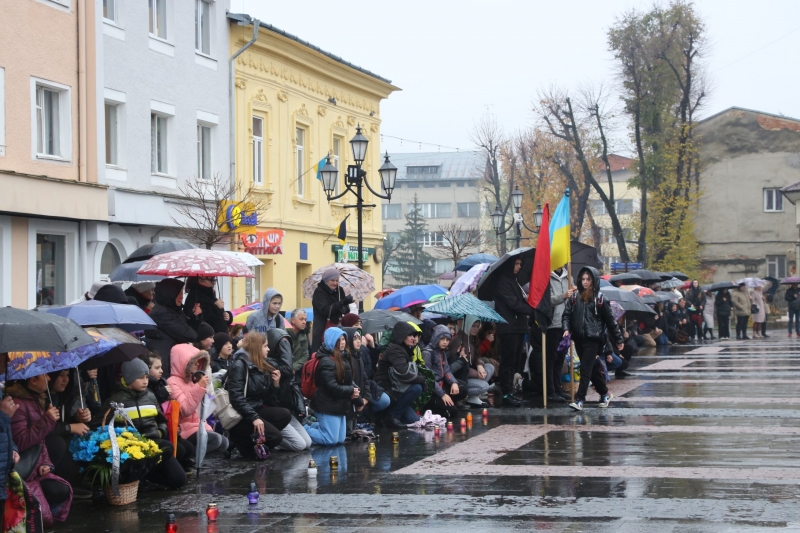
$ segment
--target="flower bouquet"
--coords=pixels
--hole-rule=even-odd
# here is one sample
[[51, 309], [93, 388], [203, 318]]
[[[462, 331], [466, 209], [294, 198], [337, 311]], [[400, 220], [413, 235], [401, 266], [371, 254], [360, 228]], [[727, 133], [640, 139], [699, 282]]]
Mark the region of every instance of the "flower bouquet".
[[70, 443], [69, 448], [74, 460], [82, 464], [82, 473], [92, 486], [104, 489], [109, 502], [115, 505], [122, 505], [135, 501], [139, 480], [146, 476], [161, 460], [162, 451], [156, 442], [143, 436], [134, 427], [113, 427], [119, 452], [119, 490], [126, 495], [118, 496], [111, 491], [113, 473], [114, 455], [108, 426], [101, 427], [82, 436], [75, 436]]

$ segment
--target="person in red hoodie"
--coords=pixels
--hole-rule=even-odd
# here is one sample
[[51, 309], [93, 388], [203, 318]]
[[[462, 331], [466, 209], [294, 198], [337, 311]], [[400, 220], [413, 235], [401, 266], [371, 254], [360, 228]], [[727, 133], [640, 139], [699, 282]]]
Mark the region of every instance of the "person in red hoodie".
[[[188, 440], [192, 445], [197, 446], [197, 434], [200, 424], [199, 407], [204, 398], [210, 379], [209, 371], [210, 359], [208, 352], [201, 351], [189, 344], [178, 344], [172, 348], [170, 357], [171, 375], [167, 380], [171, 390], [170, 397], [180, 403], [180, 418], [179, 423], [181, 438]], [[208, 424], [203, 421], [208, 436], [206, 454], [217, 450], [226, 451], [228, 447], [228, 439], [222, 435], [214, 432]]]

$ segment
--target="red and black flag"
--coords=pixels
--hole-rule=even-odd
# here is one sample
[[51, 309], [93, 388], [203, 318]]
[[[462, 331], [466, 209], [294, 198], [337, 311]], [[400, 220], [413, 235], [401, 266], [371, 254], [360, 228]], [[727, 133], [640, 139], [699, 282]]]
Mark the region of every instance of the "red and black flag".
[[552, 314], [552, 308], [550, 294], [551, 257], [549, 227], [550, 223], [549, 202], [543, 207], [542, 221], [536, 247], [534, 261], [529, 288], [528, 304], [535, 309], [535, 319], [543, 333], [550, 325]]

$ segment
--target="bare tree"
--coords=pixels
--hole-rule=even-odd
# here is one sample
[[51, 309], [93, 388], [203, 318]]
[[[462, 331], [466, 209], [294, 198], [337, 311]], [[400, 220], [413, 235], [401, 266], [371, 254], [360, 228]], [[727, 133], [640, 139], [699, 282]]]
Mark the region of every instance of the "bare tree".
[[383, 261], [381, 266], [382, 270], [382, 277], [384, 285], [386, 284], [386, 277], [389, 267], [391, 259], [400, 248], [402, 244], [402, 239], [398, 238], [395, 239], [389, 236], [386, 236], [383, 247], [384, 253]]
[[207, 249], [220, 244], [231, 244], [239, 233], [226, 225], [230, 222], [238, 226], [244, 217], [252, 216], [255, 223], [270, 206], [264, 199], [254, 194], [251, 188], [244, 192], [241, 185], [216, 172], [210, 179], [206, 180], [194, 176], [178, 188], [183, 199], [174, 208], [178, 215], [170, 217], [179, 228], [175, 233]]
[[473, 248], [480, 248], [482, 241], [482, 233], [480, 229], [476, 227], [465, 227], [461, 224], [457, 223], [449, 223], [438, 226], [437, 230], [442, 236], [441, 244], [434, 245], [435, 251], [441, 258], [452, 259], [454, 266], [469, 254], [468, 249]]

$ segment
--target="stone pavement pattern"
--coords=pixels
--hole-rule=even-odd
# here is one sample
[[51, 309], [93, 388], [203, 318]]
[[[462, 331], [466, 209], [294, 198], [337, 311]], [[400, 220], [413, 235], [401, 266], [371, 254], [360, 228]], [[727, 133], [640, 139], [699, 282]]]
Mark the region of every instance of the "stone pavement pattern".
[[[162, 532], [167, 511], [176, 513], [180, 533], [283, 531], [336, 532], [403, 531], [422, 528], [444, 531], [659, 532], [800, 531], [800, 400], [796, 395], [800, 378], [800, 341], [787, 340], [776, 332], [765, 341], [707, 343], [703, 346], [674, 347], [644, 350], [632, 363], [633, 378], [613, 381], [608, 385], [616, 397], [609, 410], [596, 408], [597, 395], [591, 392], [584, 412], [575, 414], [563, 404], [551, 408], [491, 409], [486, 424], [476, 412], [473, 427], [463, 433], [458, 429], [435, 440], [431, 431], [402, 431], [399, 444], [392, 445], [390, 431], [382, 429], [375, 459], [369, 459], [366, 444], [355, 443], [298, 454], [276, 453], [264, 464], [213, 458], [185, 490], [169, 493], [150, 486], [141, 488], [137, 503], [123, 508], [98, 507], [75, 501], [69, 522], [56, 526], [55, 531]], [[221, 517], [215, 526], [207, 524], [203, 510], [212, 501], [218, 503]], [[256, 481], [262, 495], [258, 504], [249, 507], [244, 496], [251, 481]], [[316, 480], [309, 480], [305, 468], [312, 457], [320, 468]], [[339, 456], [339, 471], [330, 472], [329, 456]]]

